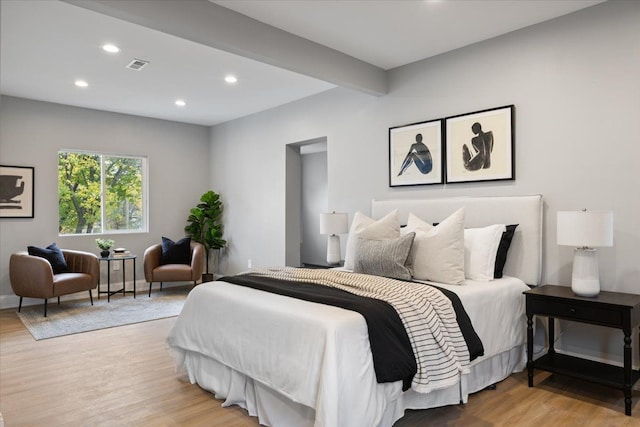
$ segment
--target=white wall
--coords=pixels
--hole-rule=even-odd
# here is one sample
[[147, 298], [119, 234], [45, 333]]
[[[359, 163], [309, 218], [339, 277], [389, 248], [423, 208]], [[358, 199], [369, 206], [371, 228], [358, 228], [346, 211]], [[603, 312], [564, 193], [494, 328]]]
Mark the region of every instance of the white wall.
[[[11, 253], [26, 250], [27, 245], [45, 246], [54, 241], [61, 247], [83, 250], [98, 253], [95, 243], [95, 236], [62, 237], [57, 235], [58, 217], [57, 180], [57, 151], [62, 148], [92, 150], [109, 153], [147, 156], [149, 171], [149, 233], [122, 234], [108, 235], [120, 246], [128, 247], [137, 256], [137, 279], [143, 282], [142, 257], [145, 248], [154, 243], [160, 243], [162, 235], [175, 239], [183, 237], [189, 208], [198, 204], [200, 195], [208, 190], [209, 164], [209, 127], [151, 119], [3, 96], [0, 105], [0, 163], [4, 165], [35, 166], [35, 211], [33, 219], [0, 219], [0, 307], [17, 306], [17, 300], [10, 286], [8, 265]], [[112, 281], [120, 280], [117, 271]], [[26, 304], [41, 301], [30, 300]]]
[[[640, 229], [637, 224], [640, 217], [640, 7], [640, 2], [611, 1], [551, 21], [390, 71], [390, 93], [382, 97], [374, 97], [338, 88], [282, 107], [214, 127], [211, 138], [212, 186], [218, 189], [225, 200], [225, 233], [230, 245], [224, 265], [227, 274], [243, 270], [249, 257], [255, 266], [283, 265], [285, 254], [285, 144], [325, 136], [328, 142], [328, 192], [331, 209], [349, 212], [350, 218], [357, 209], [369, 214], [371, 198], [379, 198], [543, 194], [545, 200], [544, 283], [569, 284], [573, 249], [555, 245], [557, 210], [613, 209], [615, 217], [615, 247], [599, 250], [602, 286], [606, 290], [640, 293]], [[388, 131], [389, 127], [501, 106], [515, 103], [516, 161], [516, 181], [398, 188], [388, 188]], [[618, 351], [604, 346], [601, 352]], [[617, 336], [613, 344], [622, 344]]]

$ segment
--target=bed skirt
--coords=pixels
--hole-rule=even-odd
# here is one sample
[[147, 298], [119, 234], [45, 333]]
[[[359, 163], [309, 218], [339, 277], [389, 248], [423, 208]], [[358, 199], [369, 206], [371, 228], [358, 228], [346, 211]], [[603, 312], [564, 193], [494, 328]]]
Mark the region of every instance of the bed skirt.
[[[315, 425], [315, 409], [296, 402], [276, 391], [213, 359], [199, 353], [174, 348], [172, 351], [176, 359], [176, 364], [179, 374], [188, 376], [190, 382], [214, 394], [217, 399], [224, 400], [222, 407], [237, 405], [247, 410], [249, 415], [257, 417], [262, 425], [276, 427], [334, 427]], [[521, 345], [487, 359], [482, 358], [473, 363], [469, 374], [463, 375], [459, 384], [427, 394], [422, 394], [409, 390], [401, 394], [386, 407], [378, 427], [389, 427], [404, 415], [405, 409], [426, 409], [468, 402], [468, 395], [481, 390], [504, 379], [514, 372], [522, 371], [526, 363], [526, 345]]]

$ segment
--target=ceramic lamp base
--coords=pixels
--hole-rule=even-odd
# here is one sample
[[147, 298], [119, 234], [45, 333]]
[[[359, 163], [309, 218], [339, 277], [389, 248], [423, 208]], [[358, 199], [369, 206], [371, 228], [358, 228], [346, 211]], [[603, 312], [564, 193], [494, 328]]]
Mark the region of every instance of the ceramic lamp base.
[[329, 235], [327, 245], [327, 263], [331, 265], [335, 265], [339, 264], [341, 260], [340, 247], [340, 240], [338, 235]]
[[598, 295], [600, 291], [599, 272], [598, 266], [597, 253], [595, 249], [577, 248], [574, 253], [573, 269], [572, 276], [572, 290], [576, 295], [586, 297], [592, 297]]

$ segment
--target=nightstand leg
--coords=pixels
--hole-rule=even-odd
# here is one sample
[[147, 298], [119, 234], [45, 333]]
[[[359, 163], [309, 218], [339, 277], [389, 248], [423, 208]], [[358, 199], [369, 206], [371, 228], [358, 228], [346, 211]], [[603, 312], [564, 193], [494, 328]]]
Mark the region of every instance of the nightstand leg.
[[528, 383], [528, 387], [533, 387], [533, 370], [534, 372], [533, 363], [533, 315], [527, 314], [527, 361]]
[[629, 416], [631, 415], [631, 406], [632, 402], [631, 395], [632, 362], [632, 341], [630, 331], [625, 331], [624, 344], [624, 385], [625, 407], [625, 414]]
[[554, 346], [555, 340], [555, 319], [552, 317], [548, 317], [548, 329], [549, 345], [548, 354], [552, 355], [555, 354], [555, 350]]

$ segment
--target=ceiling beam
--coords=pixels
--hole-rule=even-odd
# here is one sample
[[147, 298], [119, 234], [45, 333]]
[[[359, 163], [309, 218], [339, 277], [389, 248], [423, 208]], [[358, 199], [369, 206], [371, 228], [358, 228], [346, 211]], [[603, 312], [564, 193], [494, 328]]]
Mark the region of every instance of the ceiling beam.
[[378, 96], [387, 94], [387, 74], [385, 70], [325, 46], [295, 35], [205, 0], [166, 0], [160, 1], [114, 0], [62, 0], [68, 3], [87, 9], [198, 43], [341, 86]]

